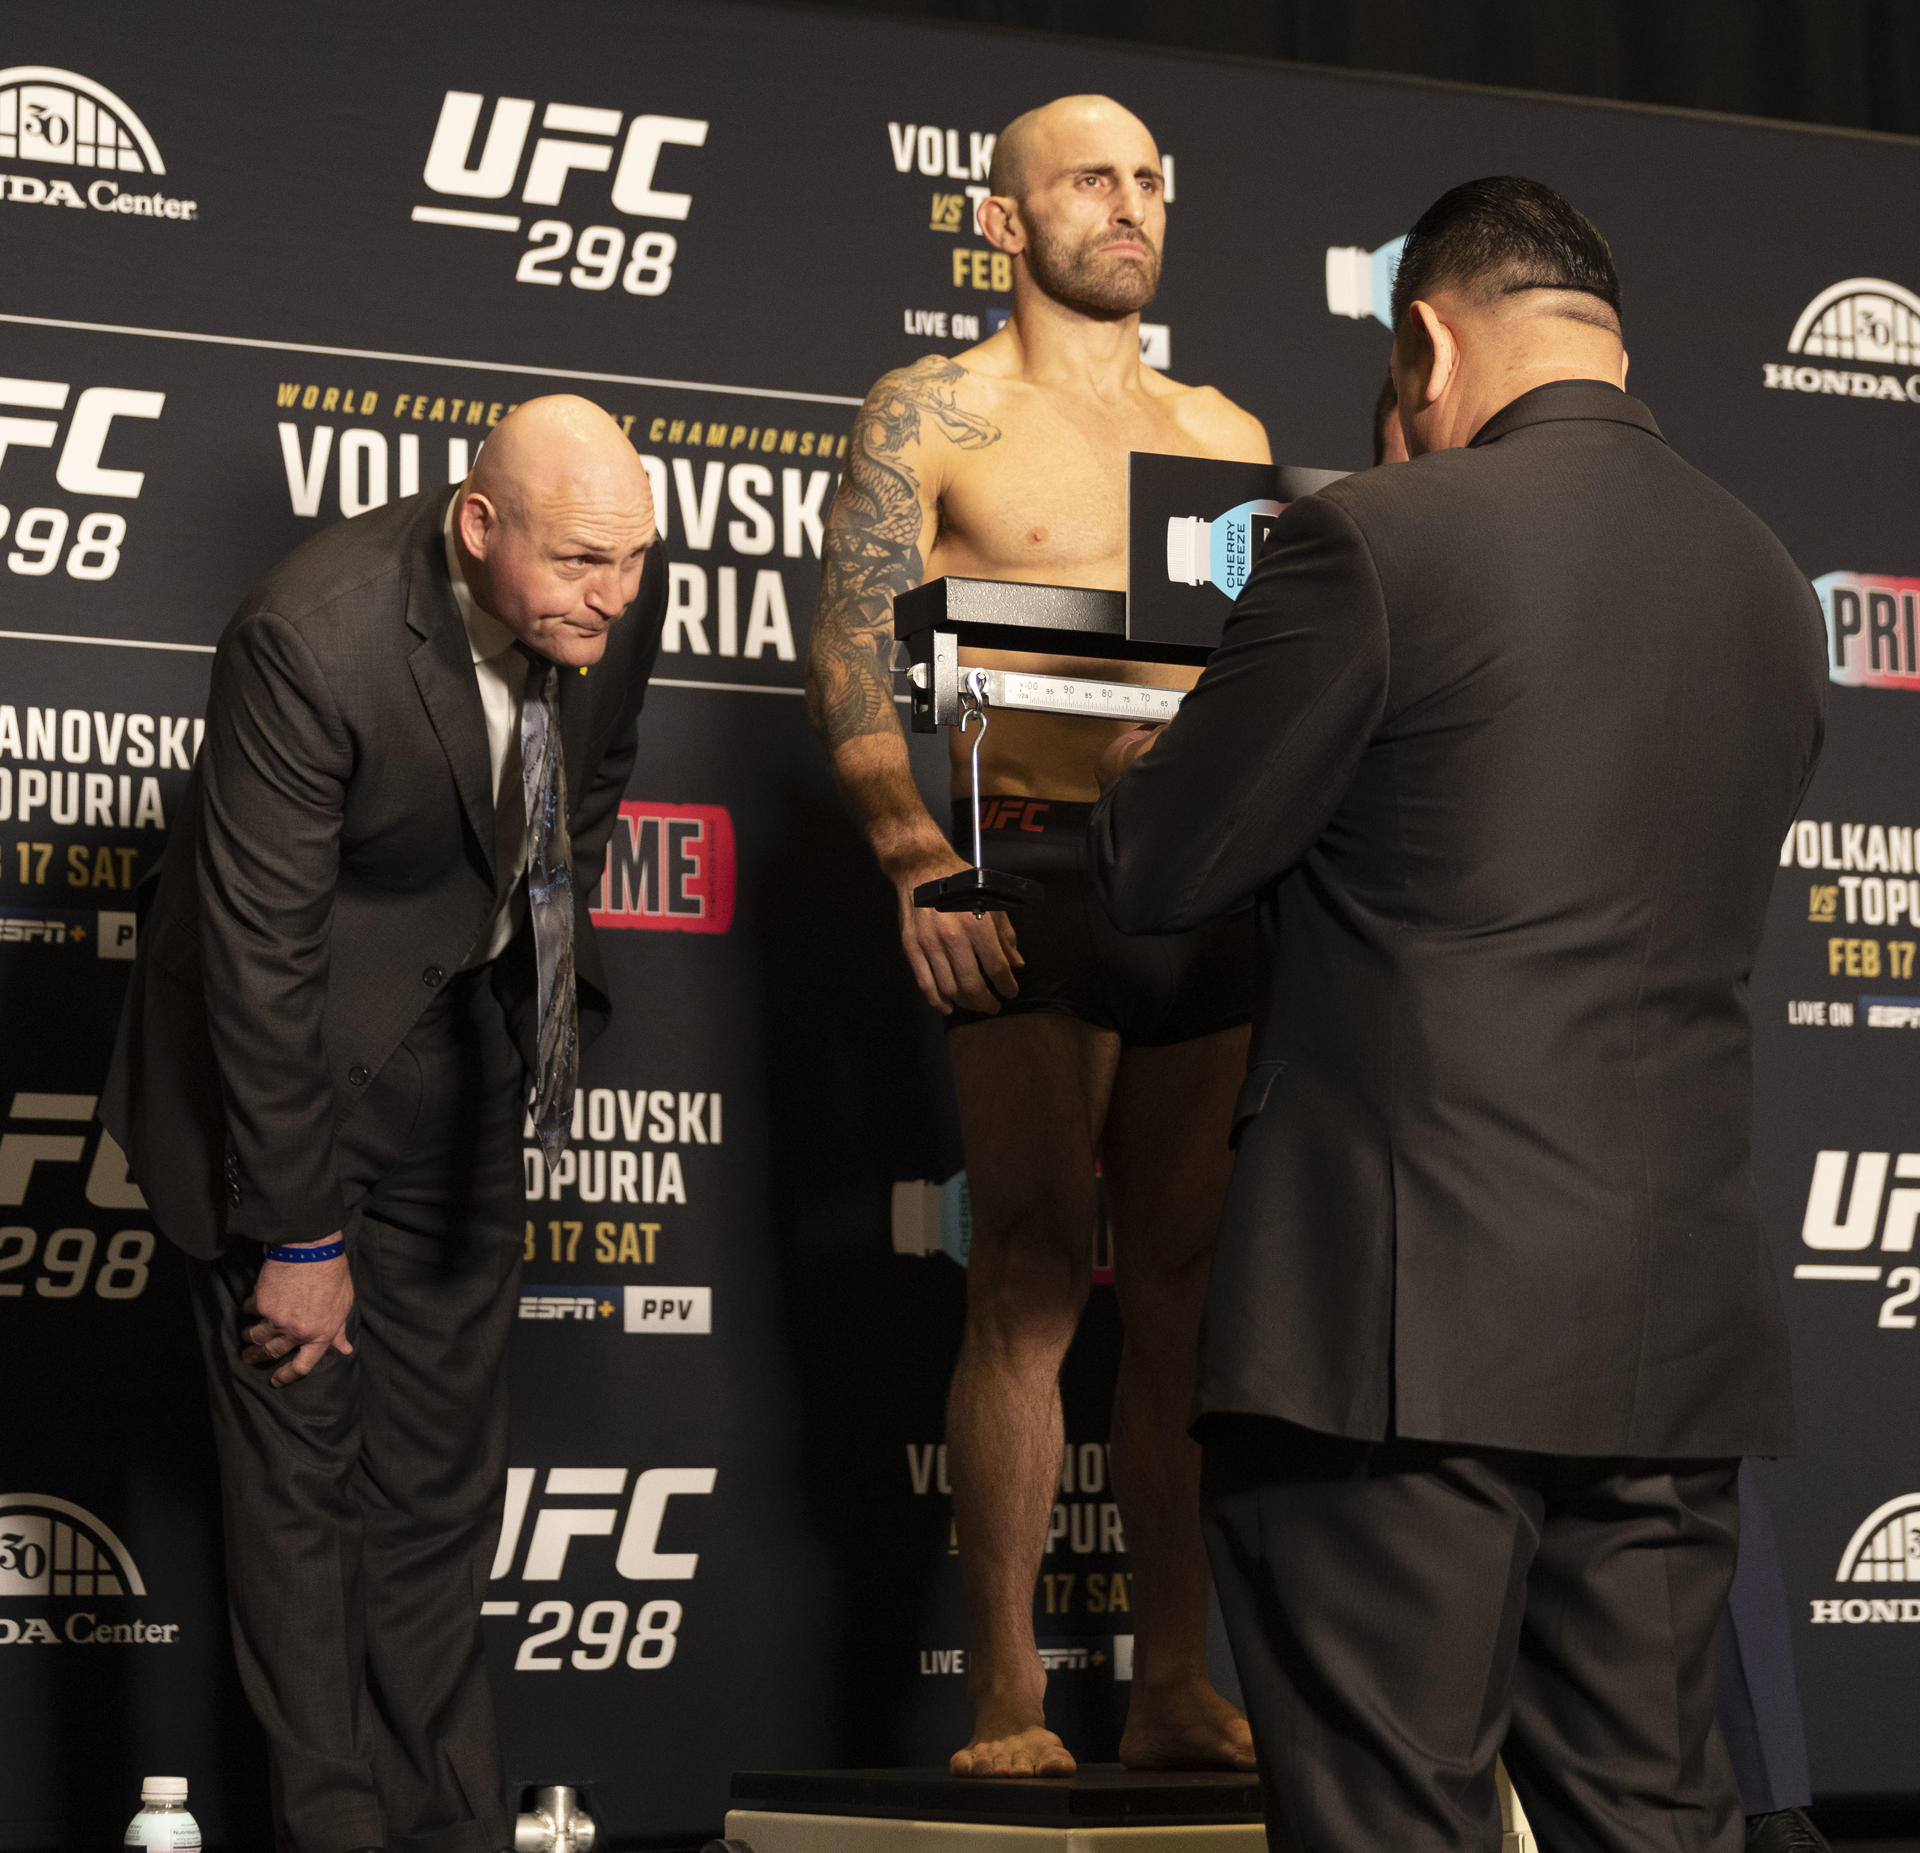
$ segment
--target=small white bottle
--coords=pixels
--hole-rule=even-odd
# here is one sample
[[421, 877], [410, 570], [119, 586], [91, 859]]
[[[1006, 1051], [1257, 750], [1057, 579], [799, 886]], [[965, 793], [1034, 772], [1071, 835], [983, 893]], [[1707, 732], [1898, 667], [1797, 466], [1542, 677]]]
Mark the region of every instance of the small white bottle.
[[150, 1776], [143, 1779], [140, 1811], [132, 1820], [123, 1839], [124, 1847], [160, 1849], [164, 1853], [184, 1853], [201, 1848], [201, 1837], [197, 1822], [186, 1806], [188, 1781], [180, 1777]]

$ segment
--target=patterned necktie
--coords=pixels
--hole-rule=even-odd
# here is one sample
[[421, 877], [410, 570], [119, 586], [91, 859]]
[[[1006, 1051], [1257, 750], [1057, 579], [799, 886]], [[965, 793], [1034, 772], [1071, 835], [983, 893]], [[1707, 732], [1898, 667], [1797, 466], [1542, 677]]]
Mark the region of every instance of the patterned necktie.
[[521, 759], [528, 828], [527, 892], [535, 947], [538, 994], [538, 1041], [531, 1110], [535, 1135], [549, 1164], [567, 1147], [577, 1079], [578, 1049], [573, 931], [574, 909], [568, 808], [557, 700], [558, 672], [552, 662], [523, 649], [529, 665], [522, 701]]

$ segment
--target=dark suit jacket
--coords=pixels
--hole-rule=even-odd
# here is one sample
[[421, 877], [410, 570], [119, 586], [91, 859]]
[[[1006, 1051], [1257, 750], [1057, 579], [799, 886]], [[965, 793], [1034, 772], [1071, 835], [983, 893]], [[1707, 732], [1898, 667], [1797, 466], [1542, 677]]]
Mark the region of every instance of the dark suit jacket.
[[[492, 914], [495, 822], [485, 724], [468, 638], [447, 572], [441, 526], [452, 490], [438, 490], [334, 526], [295, 550], [249, 595], [223, 635], [214, 663], [205, 738], [158, 876], [100, 1108], [166, 1234], [188, 1252], [210, 1257], [235, 1233], [270, 1242], [314, 1240], [342, 1227], [346, 1210], [335, 1161], [335, 1134], [441, 985], [469, 958]], [[603, 661], [587, 674], [561, 673], [559, 696], [574, 862], [578, 994], [583, 1042], [606, 1020], [609, 1002], [588, 914], [636, 746], [635, 724], [661, 635], [666, 572], [656, 546], [634, 605], [612, 629]], [[533, 965], [525, 925], [492, 974], [523, 1053], [534, 1040]]]
[[1791, 1387], [1782, 1312], [1751, 1173], [1748, 984], [1778, 854], [1823, 738], [1823, 627], [1809, 584], [1758, 519], [1669, 450], [1644, 406], [1608, 385], [1578, 380], [1537, 388], [1500, 411], [1467, 448], [1353, 476], [1288, 509], [1227, 626], [1222, 645], [1162, 739], [1107, 793], [1091, 824], [1094, 879], [1116, 924], [1135, 933], [1180, 930], [1257, 897], [1262, 971], [1249, 1076], [1237, 1109], [1238, 1152], [1205, 1317], [1199, 1411], [1271, 1415], [1351, 1438], [1402, 1436], [1558, 1453], [1666, 1457], [1774, 1454], [1792, 1445]]

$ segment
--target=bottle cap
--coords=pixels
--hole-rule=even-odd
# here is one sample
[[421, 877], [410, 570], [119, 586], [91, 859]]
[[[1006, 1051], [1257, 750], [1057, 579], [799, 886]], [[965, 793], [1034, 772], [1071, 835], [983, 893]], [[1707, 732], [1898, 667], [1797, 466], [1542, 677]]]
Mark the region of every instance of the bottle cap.
[[1354, 319], [1365, 319], [1373, 313], [1372, 252], [1362, 247], [1326, 247], [1325, 256], [1325, 287], [1328, 310], [1333, 314]]
[[940, 1252], [941, 1187], [928, 1180], [895, 1181], [891, 1195], [891, 1231], [893, 1253], [926, 1257]]
[[142, 1780], [141, 1793], [142, 1802], [184, 1802], [188, 1793], [188, 1779], [175, 1776], [147, 1776]]
[[1166, 543], [1167, 572], [1169, 580], [1177, 584], [1198, 585], [1209, 580], [1209, 546], [1210, 522], [1198, 517], [1168, 517]]

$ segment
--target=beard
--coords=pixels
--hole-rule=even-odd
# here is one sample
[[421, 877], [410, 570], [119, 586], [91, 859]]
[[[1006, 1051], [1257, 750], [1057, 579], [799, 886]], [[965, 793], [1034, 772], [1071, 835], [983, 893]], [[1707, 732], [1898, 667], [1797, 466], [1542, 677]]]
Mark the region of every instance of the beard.
[[1145, 258], [1102, 259], [1104, 251], [1114, 240], [1103, 235], [1071, 248], [1053, 239], [1043, 228], [1035, 227], [1026, 253], [1031, 277], [1043, 292], [1066, 307], [1091, 316], [1115, 319], [1136, 313], [1153, 301], [1159, 280], [1160, 257], [1142, 235], [1138, 241], [1147, 246]]

